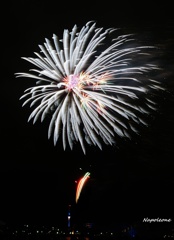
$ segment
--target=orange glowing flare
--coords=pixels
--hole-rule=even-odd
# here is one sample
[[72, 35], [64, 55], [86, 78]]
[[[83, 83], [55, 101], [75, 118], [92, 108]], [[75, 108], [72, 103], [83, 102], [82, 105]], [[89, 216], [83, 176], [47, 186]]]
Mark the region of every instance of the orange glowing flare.
[[88, 171], [79, 181], [77, 186], [76, 195], [76, 200], [75, 198], [77, 204], [78, 201], [82, 190], [82, 189], [85, 183], [90, 176], [90, 174]]

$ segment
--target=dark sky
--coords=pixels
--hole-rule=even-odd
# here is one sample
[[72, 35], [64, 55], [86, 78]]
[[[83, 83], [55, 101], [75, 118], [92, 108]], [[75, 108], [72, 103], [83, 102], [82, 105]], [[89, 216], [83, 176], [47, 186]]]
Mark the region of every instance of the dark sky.
[[[162, 2], [155, 6], [147, 3], [139, 5], [123, 2], [103, 2], [93, 5], [93, 1], [77, 3], [71, 0], [71, 4], [58, 1], [36, 1], [17, 1], [4, 5], [4, 15], [2, 21], [1, 38], [3, 42], [1, 46], [1, 145], [0, 176], [1, 187], [0, 192], [0, 219], [8, 223], [13, 221], [39, 223], [66, 223], [68, 204], [72, 204], [72, 209], [75, 221], [82, 221], [107, 222], [142, 221], [143, 217], [156, 218], [174, 218], [173, 198], [174, 178], [174, 109], [173, 92], [174, 88], [172, 68], [174, 64], [174, 20], [172, 16], [172, 7]], [[67, 150], [63, 152], [61, 142], [54, 148], [52, 139], [47, 140], [47, 122], [33, 124], [27, 121], [30, 111], [29, 107], [22, 108], [22, 103], [19, 99], [25, 89], [33, 84], [29, 79], [15, 79], [14, 72], [27, 71], [30, 67], [28, 63], [21, 59], [22, 56], [33, 56], [33, 52], [39, 51], [38, 44], [43, 44], [45, 37], [50, 39], [54, 33], [61, 37], [64, 28], [70, 29], [76, 24], [81, 27], [89, 20], [96, 20], [101, 27], [120, 27], [124, 29], [146, 35], [149, 44], [155, 41], [162, 47], [159, 56], [159, 63], [164, 66], [164, 71], [161, 77], [171, 94], [167, 93], [162, 96], [159, 101], [159, 112], [154, 114], [154, 118], [149, 128], [144, 129], [139, 137], [130, 142], [120, 140], [117, 147], [108, 147], [104, 146], [102, 151], [94, 147], [88, 147], [86, 157], [77, 145], [73, 151]], [[87, 171], [91, 171], [91, 176], [85, 187], [78, 206], [75, 205], [75, 181]]]

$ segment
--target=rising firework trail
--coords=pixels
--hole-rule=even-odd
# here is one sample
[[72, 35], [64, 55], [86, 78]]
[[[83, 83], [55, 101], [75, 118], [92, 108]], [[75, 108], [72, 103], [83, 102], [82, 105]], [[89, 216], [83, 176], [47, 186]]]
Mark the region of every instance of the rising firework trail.
[[116, 138], [124, 137], [131, 138], [132, 134], [139, 132], [138, 126], [147, 124], [144, 118], [150, 112], [156, 110], [156, 104], [153, 98], [157, 90], [162, 89], [158, 80], [153, 77], [155, 72], [159, 69], [157, 65], [152, 62], [152, 52], [155, 47], [138, 45], [132, 35], [119, 35], [112, 39], [112, 34], [115, 34], [116, 29], [110, 28], [109, 29], [97, 28], [95, 22], [91, 21], [80, 29], [75, 25], [71, 31], [65, 29], [61, 40], [53, 33], [53, 40], [45, 39], [44, 45], [39, 45], [40, 53], [35, 52], [36, 57], [23, 57], [23, 59], [35, 65], [36, 69], [31, 69], [31, 73], [16, 73], [17, 77], [34, 78], [36, 81], [36, 85], [25, 90], [25, 93], [20, 97], [25, 100], [23, 106], [30, 103], [30, 107], [34, 107], [29, 117], [28, 122], [32, 119], [34, 124], [40, 118], [42, 122], [46, 117], [50, 117], [50, 121], [48, 129], [48, 138], [53, 137], [55, 146], [61, 135], [64, 151], [68, 143], [72, 151], [75, 142], [79, 142], [85, 155], [86, 153], [86, 144], [95, 145], [102, 149], [102, 143], [112, 145], [116, 143]]
[[86, 172], [84, 176], [80, 179], [77, 185], [76, 192], [76, 200], [75, 198], [77, 204], [78, 201], [82, 190], [82, 189], [85, 183], [90, 176], [90, 173], [88, 172]]

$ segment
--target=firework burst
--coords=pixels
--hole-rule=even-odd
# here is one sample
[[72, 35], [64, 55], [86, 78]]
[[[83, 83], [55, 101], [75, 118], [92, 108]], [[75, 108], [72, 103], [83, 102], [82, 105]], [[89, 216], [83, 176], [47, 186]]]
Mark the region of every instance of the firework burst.
[[[155, 103], [149, 96], [153, 94], [156, 90], [161, 89], [159, 81], [149, 78], [148, 72], [156, 71], [158, 67], [150, 62], [145, 60], [153, 47], [147, 46], [134, 46], [135, 42], [131, 35], [122, 35], [115, 38], [109, 38], [117, 29], [108, 28], [110, 29], [97, 28], [96, 23], [91, 21], [80, 29], [75, 25], [70, 32], [64, 29], [62, 41], [53, 33], [53, 41], [46, 39], [44, 45], [39, 45], [40, 53], [35, 52], [36, 58], [26, 57], [22, 57], [38, 68], [30, 70], [34, 73], [17, 73], [17, 77], [35, 78], [36, 85], [27, 89], [21, 99], [27, 98], [22, 105], [30, 103], [30, 106], [34, 108], [28, 120], [33, 119], [34, 124], [39, 119], [44, 120], [46, 116], [51, 116], [48, 131], [48, 138], [53, 136], [55, 146], [61, 135], [64, 149], [68, 143], [72, 150], [74, 143], [79, 141], [84, 153], [86, 153], [86, 148], [85, 144], [96, 145], [102, 150], [102, 143], [114, 145], [117, 137], [130, 137], [131, 132], [138, 132], [137, 127], [140, 124], [146, 124], [143, 119], [143, 115], [156, 108]], [[138, 104], [137, 99], [142, 99], [143, 104]]]

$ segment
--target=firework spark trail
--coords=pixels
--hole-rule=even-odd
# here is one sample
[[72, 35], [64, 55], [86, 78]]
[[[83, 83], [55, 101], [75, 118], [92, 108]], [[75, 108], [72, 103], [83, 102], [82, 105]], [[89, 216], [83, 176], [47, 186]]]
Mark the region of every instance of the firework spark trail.
[[[37, 69], [31, 69], [32, 73], [16, 73], [17, 77], [33, 78], [37, 80], [35, 86], [28, 88], [20, 99], [26, 98], [22, 106], [30, 103], [30, 107], [36, 106], [30, 115], [28, 121], [32, 119], [34, 124], [39, 118], [43, 121], [47, 116], [51, 114], [51, 118], [48, 130], [48, 139], [53, 135], [55, 146], [61, 134], [64, 151], [68, 142], [71, 149], [73, 149], [73, 143], [79, 141], [85, 155], [86, 149], [85, 142], [91, 145], [96, 145], [102, 150], [102, 142], [112, 145], [116, 143], [115, 139], [117, 135], [120, 137], [130, 137], [132, 131], [137, 133], [138, 131], [134, 124], [147, 124], [143, 120], [143, 115], [148, 113], [152, 110], [156, 110], [156, 104], [150, 97], [156, 90], [163, 89], [158, 81], [148, 77], [148, 73], [158, 70], [158, 66], [145, 61], [141, 66], [143, 55], [145, 60], [153, 46], [131, 46], [130, 42], [135, 40], [129, 35], [122, 35], [112, 40], [109, 47], [104, 48], [105, 40], [116, 30], [111, 28], [110, 29], [96, 28], [96, 22], [88, 22], [79, 32], [76, 24], [73, 28], [71, 32], [64, 30], [63, 39], [59, 40], [57, 36], [53, 33], [53, 41], [46, 39], [44, 45], [38, 45], [42, 53], [34, 53], [38, 58], [22, 57], [37, 67]], [[139, 98], [143, 99], [143, 106], [136, 104]], [[100, 48], [105, 50], [99, 50]]]
[[75, 197], [76, 203], [77, 203], [79, 199], [82, 189], [87, 180], [90, 176], [90, 173], [88, 172], [86, 172], [84, 176], [79, 180], [76, 191], [76, 199]]

